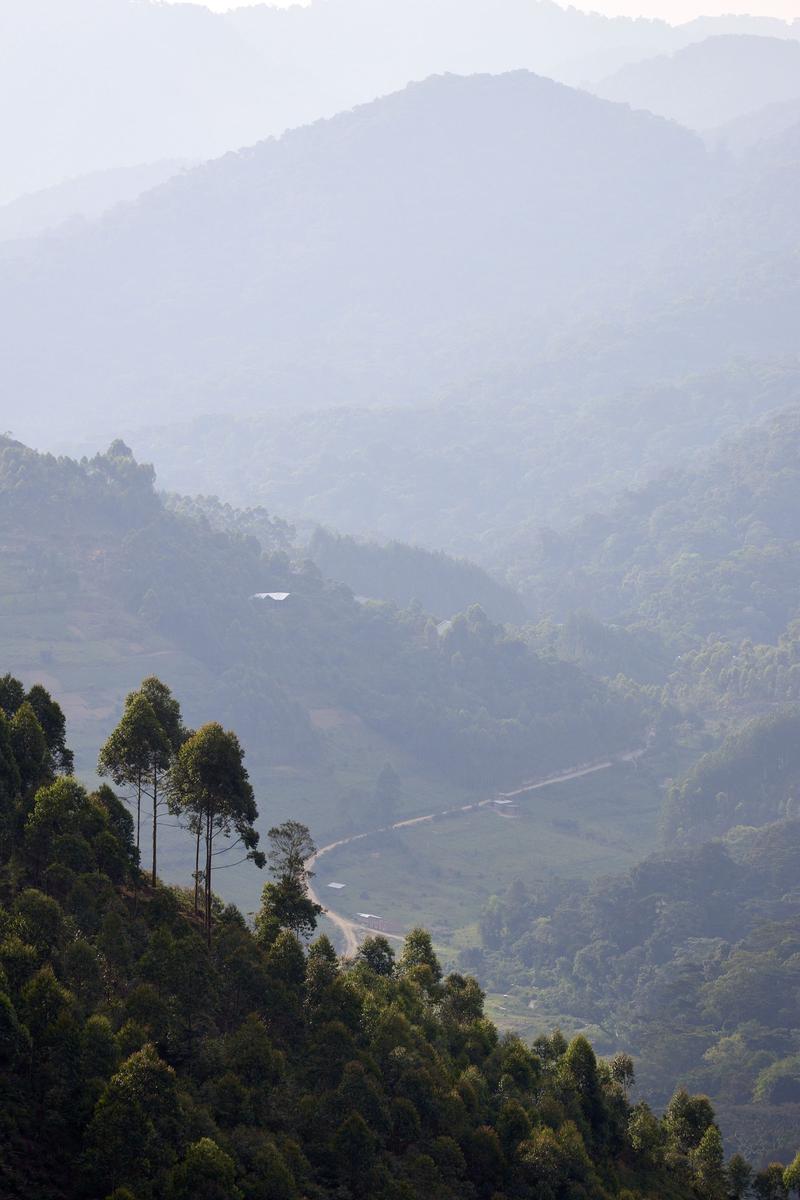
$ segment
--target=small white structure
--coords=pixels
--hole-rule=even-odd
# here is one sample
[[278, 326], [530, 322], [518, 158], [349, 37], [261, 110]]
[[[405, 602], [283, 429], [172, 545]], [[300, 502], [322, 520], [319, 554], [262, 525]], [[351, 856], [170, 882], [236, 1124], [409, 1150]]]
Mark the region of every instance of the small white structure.
[[381, 932], [386, 932], [388, 928], [387, 922], [382, 918], [373, 914], [365, 913], [357, 913], [356, 915], [361, 923], [371, 929]]
[[254, 594], [251, 598], [257, 600], [270, 600], [276, 602], [282, 602], [288, 599], [291, 595], [291, 593], [283, 592], [266, 592]]
[[518, 803], [512, 799], [504, 797], [496, 797], [492, 803], [493, 809], [505, 816], [510, 817], [514, 817], [518, 816], [520, 811]]

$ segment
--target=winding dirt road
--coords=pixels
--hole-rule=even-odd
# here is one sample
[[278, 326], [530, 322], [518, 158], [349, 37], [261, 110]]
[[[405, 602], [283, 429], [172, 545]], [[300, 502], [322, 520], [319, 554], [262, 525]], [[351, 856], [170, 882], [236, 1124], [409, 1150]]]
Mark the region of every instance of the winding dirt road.
[[[390, 825], [342, 838], [320, 849], [306, 861], [306, 869], [311, 872], [322, 857], [341, 847], [353, 844], [379, 834], [406, 829], [444, 817], [450, 817], [477, 811], [489, 806], [497, 799], [514, 799], [553, 785], [561, 784], [606, 770], [622, 762], [636, 762], [645, 754], [645, 747], [615, 757], [571, 768], [565, 771], [526, 783], [514, 791], [498, 793], [481, 801], [400, 821]], [[309, 880], [307, 892], [313, 901], [323, 906], [327, 917], [341, 932], [344, 945], [343, 953], [345, 957], [353, 957], [358, 951], [359, 935], [374, 933], [371, 928], [324, 906], [316, 889]], [[402, 941], [400, 935], [386, 934], [390, 939]]]

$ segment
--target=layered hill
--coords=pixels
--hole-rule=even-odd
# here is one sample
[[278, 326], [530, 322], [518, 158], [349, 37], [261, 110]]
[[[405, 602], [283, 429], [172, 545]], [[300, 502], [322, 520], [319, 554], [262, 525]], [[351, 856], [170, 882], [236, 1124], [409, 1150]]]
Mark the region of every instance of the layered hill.
[[[783, 102], [776, 102], [738, 119], [731, 120], [712, 132], [709, 138], [711, 144], [723, 147], [725, 151], [735, 156], [744, 156], [764, 142], [768, 143], [778, 139], [800, 124], [800, 96]], [[762, 149], [768, 153], [771, 147], [767, 146]]]
[[[401, 398], [406, 404], [495, 359], [519, 339], [536, 348], [586, 304], [617, 293], [642, 260], [670, 240], [706, 193], [708, 163], [700, 141], [678, 128], [521, 71], [500, 77], [436, 78], [374, 103], [188, 172], [86, 230], [26, 247], [5, 259], [0, 297], [8, 333], [2, 383], [17, 400], [23, 429], [72, 430], [78, 417], [86, 427], [218, 410], [255, 410]], [[51, 401], [56, 379], [62, 401]]]
[[761, 359], [797, 360], [794, 315], [797, 307], [800, 224], [794, 199], [800, 180], [800, 128], [796, 125], [752, 148], [735, 170], [725, 171], [719, 196], [693, 217], [645, 279], [637, 280], [627, 305], [607, 312], [601, 320], [584, 322], [581, 328], [566, 331], [559, 368], [563, 375], [576, 381], [669, 379], [686, 372]]
[[302, 523], [322, 523], [372, 539], [393, 539], [464, 555], [501, 573], [514, 568], [521, 544], [542, 527], [563, 530], [587, 512], [607, 510], [623, 489], [640, 487], [673, 466], [710, 450], [721, 437], [733, 435], [764, 415], [782, 409], [796, 397], [800, 373], [790, 363], [737, 363], [680, 378], [618, 384], [613, 372], [563, 381], [530, 364], [499, 370], [452, 393], [444, 401], [415, 407], [412, 420], [404, 407], [344, 409], [240, 418], [208, 417], [142, 430], [137, 443], [170, 487], [185, 493], [196, 489], [225, 496], [240, 506], [264, 505]]
[[475, 608], [440, 627], [419, 608], [403, 612], [389, 605], [359, 603], [347, 587], [325, 581], [311, 564], [293, 564], [282, 550], [264, 554], [256, 537], [219, 531], [204, 519], [169, 510], [154, 489], [152, 470], [139, 466], [119, 442], [107, 454], [79, 462], [41, 456], [5, 439], [0, 480], [3, 601], [2, 654], [8, 669], [24, 677], [42, 674], [70, 717], [79, 769], [91, 774], [97, 747], [113, 724], [125, 694], [148, 674], [168, 675], [191, 725], [215, 717], [238, 729], [252, 758], [254, 778], [265, 795], [266, 820], [281, 816], [296, 798], [324, 834], [345, 828], [356, 817], [369, 827], [385, 821], [374, 786], [388, 760], [404, 780], [401, 810], [417, 810], [432, 795], [458, 797], [640, 744], [646, 718], [639, 708], [571, 666], [539, 658]]
[[647, 110], [697, 130], [709, 130], [773, 104], [797, 99], [800, 95], [800, 40], [739, 34], [717, 36], [686, 46], [672, 54], [626, 65], [613, 75], [591, 86], [593, 93], [610, 100], [629, 103], [633, 108]]
[[191, 164], [181, 160], [163, 160], [158, 162], [95, 172], [34, 193], [22, 195], [0, 208], [0, 241], [37, 236], [68, 222], [96, 219], [118, 205], [134, 201], [146, 191], [161, 184]]
[[557, 612], [583, 608], [613, 621], [642, 621], [677, 638], [693, 642], [709, 636], [774, 641], [798, 614], [798, 544], [800, 540], [800, 412], [796, 405], [724, 443], [697, 468], [669, 472], [642, 489], [628, 492], [605, 514], [590, 515], [565, 535], [549, 534], [540, 539], [525, 571], [537, 607]]
[[[16, 116], [7, 131], [0, 203], [78, 175], [167, 158], [206, 158], [374, 99], [434, 73], [492, 71], [527, 68], [574, 83], [608, 74], [627, 62], [669, 51], [726, 23], [674, 29], [662, 21], [612, 20], [548, 2], [525, 3], [520, 0], [436, 0], [426, 3], [392, 0], [320, 0], [282, 10], [266, 4], [215, 14], [198, 4], [162, 4], [141, 0], [7, 0], [0, 18], [0, 104]], [[736, 29], [749, 27], [745, 17], [735, 22]], [[757, 27], [770, 33], [781, 25]]]

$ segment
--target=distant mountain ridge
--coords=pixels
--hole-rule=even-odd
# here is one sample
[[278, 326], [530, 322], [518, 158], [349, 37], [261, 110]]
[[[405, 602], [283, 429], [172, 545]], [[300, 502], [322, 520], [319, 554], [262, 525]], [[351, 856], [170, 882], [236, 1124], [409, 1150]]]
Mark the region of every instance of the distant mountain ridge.
[[[20, 400], [23, 437], [83, 425], [109, 434], [123, 422], [217, 411], [256, 411], [270, 407], [419, 399], [504, 355], [516, 340], [536, 348], [584, 308], [628, 286], [645, 261], [671, 240], [711, 188], [708, 156], [698, 138], [654, 117], [628, 110], [523, 71], [503, 76], [441, 77], [187, 173], [84, 231], [33, 246], [6, 263], [0, 299], [9, 327], [3, 384]], [[55, 382], [70, 411], [53, 412]]]
[[368, 101], [438, 72], [469, 73], [527, 68], [573, 84], [607, 75], [626, 63], [669, 52], [718, 31], [797, 36], [798, 25], [747, 18], [709, 19], [674, 28], [662, 21], [611, 19], [542, 0], [316, 0], [308, 6], [279, 9], [265, 4], [217, 14], [197, 4], [165, 4], [119, 0], [6, 0], [0, 19], [0, 107], [16, 116], [6, 131], [0, 203], [81, 174], [166, 158], [207, 158]]
[[98, 219], [118, 204], [135, 201], [140, 195], [195, 164], [182, 160], [163, 160], [155, 163], [96, 172], [70, 180], [39, 192], [21, 196], [0, 208], [0, 241], [38, 236], [69, 221]]
[[593, 93], [609, 100], [629, 103], [633, 108], [646, 110], [699, 131], [710, 130], [774, 104], [800, 99], [800, 42], [794, 39], [740, 35], [712, 36], [687, 46], [668, 56], [661, 56], [623, 66], [617, 73], [589, 87]]

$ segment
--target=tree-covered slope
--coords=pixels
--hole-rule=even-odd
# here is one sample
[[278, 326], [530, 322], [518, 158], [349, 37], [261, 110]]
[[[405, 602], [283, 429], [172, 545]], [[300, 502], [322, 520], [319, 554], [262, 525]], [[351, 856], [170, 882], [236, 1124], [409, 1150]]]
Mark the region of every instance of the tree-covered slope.
[[485, 987], [514, 991], [532, 1002], [538, 1020], [562, 1020], [573, 1028], [590, 1027], [605, 1050], [622, 1044], [636, 1055], [644, 1091], [664, 1103], [679, 1080], [708, 1093], [719, 1107], [726, 1139], [759, 1162], [793, 1153], [800, 1102], [797, 1001], [799, 932], [796, 862], [800, 837], [800, 762], [798, 755], [798, 711], [756, 721], [705, 758], [667, 794], [664, 825], [670, 846], [628, 871], [599, 880], [583, 889], [520, 879], [490, 903], [482, 918], [483, 952], [470, 955]]
[[[439, 77], [193, 170], [84, 231], [27, 245], [5, 261], [0, 300], [8, 325], [2, 380], [20, 406], [19, 436], [72, 435], [78, 413], [83, 427], [112, 435], [125, 423], [208, 411], [253, 411], [359, 402], [419, 400], [499, 358], [516, 342], [538, 348], [597, 293], [626, 289], [631, 271], [674, 235], [708, 190], [711, 164], [699, 139], [679, 128], [522, 71], [499, 76]], [[50, 401], [56, 381], [63, 404], [64, 421]]]
[[546, 369], [521, 360], [516, 366], [499, 366], [435, 404], [415, 407], [412, 420], [406, 408], [346, 408], [298, 414], [267, 414], [249, 418], [205, 417], [152, 427], [137, 434], [137, 442], [168, 486], [182, 492], [211, 491], [241, 506], [265, 505], [298, 521], [325, 524], [352, 534], [398, 540], [465, 556], [497, 571], [507, 570], [517, 557], [521, 531], [565, 527], [585, 513], [608, 507], [622, 490], [638, 488], [670, 468], [712, 448], [719, 439], [790, 403], [797, 396], [798, 372], [791, 362], [737, 363], [684, 377], [621, 385], [613, 376], [561, 378], [561, 367]]
[[633, 108], [647, 110], [697, 130], [708, 130], [773, 104], [800, 98], [800, 42], [792, 38], [739, 35], [718, 36], [684, 47], [672, 54], [626, 65], [613, 75], [593, 85], [591, 90], [606, 99], [629, 103]]
[[[328, 582], [309, 563], [295, 563], [279, 548], [264, 554], [258, 537], [215, 529], [208, 520], [168, 506], [154, 489], [152, 469], [137, 465], [124, 445], [80, 463], [36, 454], [6, 439], [0, 451], [0, 519], [4, 589], [3, 652], [9, 667], [30, 677], [37, 662], [74, 721], [81, 769], [90, 769], [101, 728], [120, 711], [122, 699], [145, 675], [170, 673], [192, 726], [208, 720], [209, 708], [240, 731], [262, 779], [270, 779], [270, 815], [278, 816], [293, 796], [312, 807], [322, 832], [341, 830], [346, 796], [354, 785], [371, 787], [387, 760], [411, 780], [404, 803], [409, 807], [438, 788], [456, 797], [641, 744], [646, 718], [642, 709], [571, 666], [536, 655], [516, 636], [490, 622], [478, 607], [442, 626], [418, 608], [401, 611], [388, 604], [359, 603], [345, 586]], [[267, 518], [260, 539], [281, 544], [285, 529]]]
[[671, 471], [641, 490], [627, 492], [607, 514], [587, 517], [568, 533], [541, 535], [530, 558], [520, 568], [535, 606], [558, 613], [581, 607], [612, 620], [644, 622], [670, 636], [692, 640], [713, 636], [775, 640], [798, 613], [797, 545], [800, 540], [800, 411], [793, 406], [721, 444], [706, 460], [694, 468]]
[[513, 590], [472, 562], [397, 541], [386, 542], [349, 536], [318, 526], [305, 537], [286, 521], [272, 517], [262, 505], [238, 508], [213, 496], [187, 496], [171, 495], [165, 498], [172, 511], [206, 519], [214, 529], [256, 537], [265, 551], [283, 550], [296, 558], [309, 558], [320, 570], [324, 577], [346, 583], [359, 598], [390, 602], [403, 609], [419, 603], [427, 613], [446, 618], [479, 604], [493, 621], [519, 624], [525, 617], [525, 606]]
[[739, 165], [722, 172], [720, 194], [704, 209], [698, 210], [633, 295], [624, 311], [610, 312], [593, 324], [584, 323], [570, 338], [573, 357], [589, 356], [584, 366], [590, 378], [653, 379], [748, 360], [773, 359], [797, 362], [794, 316], [797, 307], [800, 222], [795, 202], [800, 176], [800, 136], [797, 125], [756, 147]]
[[3, 38], [0, 44], [0, 104], [18, 108], [18, 117], [7, 137], [2, 198], [51, 185], [76, 174], [170, 157], [208, 157], [371, 100], [436, 72], [472, 73], [527, 68], [572, 83], [606, 74], [630, 60], [662, 52], [730, 26], [768, 35], [787, 29], [782, 23], [731, 18], [673, 28], [664, 21], [613, 19], [548, 2], [532, 4], [511, 0], [404, 0], [313, 0], [309, 5], [253, 5], [215, 13], [199, 4], [129, 3], [125, 0], [6, 0], [3, 12]]
[[741, 1193], [749, 1172], [740, 1159], [725, 1166], [721, 1138], [708, 1100], [678, 1092], [660, 1121], [643, 1102], [632, 1107], [627, 1096], [634, 1069], [625, 1055], [600, 1063], [585, 1038], [540, 1037], [532, 1047], [499, 1032], [483, 1017], [483, 995], [473, 978], [442, 974], [425, 931], [409, 933], [398, 957], [383, 937], [369, 939], [353, 962], [340, 962], [324, 936], [307, 947], [297, 934], [306, 870], [294, 851], [311, 849], [307, 831], [297, 823], [270, 830], [273, 882], [266, 886], [253, 934], [238, 909], [216, 902], [208, 914], [206, 939], [187, 891], [146, 884], [138, 871], [131, 818], [108, 787], [90, 795], [73, 779], [55, 775], [43, 756], [34, 770], [25, 748], [38, 724], [23, 703], [10, 722], [0, 710], [2, 837], [0, 844], [0, 1080], [3, 1090], [0, 1186], [9, 1200], [373, 1200], [645, 1200], [711, 1200]]
[[68, 223], [94, 220], [121, 204], [132, 203], [145, 192], [158, 186], [191, 164], [188, 160], [163, 159], [155, 162], [93, 172], [35, 192], [27, 193], [0, 207], [0, 241], [34, 237]]
[[326, 577], [345, 581], [357, 595], [392, 601], [404, 609], [416, 602], [429, 612], [449, 617], [477, 603], [494, 620], [520, 625], [526, 617], [525, 606], [519, 597], [473, 563], [395, 541], [385, 545], [372, 541], [345, 536], [317, 527], [308, 545], [308, 554]]

